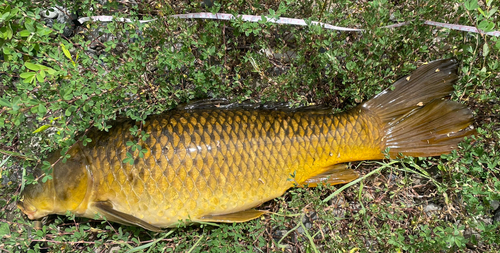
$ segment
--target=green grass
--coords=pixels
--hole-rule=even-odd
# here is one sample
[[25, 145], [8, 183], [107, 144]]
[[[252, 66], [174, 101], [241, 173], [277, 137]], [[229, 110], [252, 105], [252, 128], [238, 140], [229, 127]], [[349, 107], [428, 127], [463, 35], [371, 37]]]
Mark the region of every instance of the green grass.
[[[157, 22], [148, 24], [85, 23], [74, 37], [64, 38], [61, 24], [47, 29], [40, 20], [41, 5], [28, 0], [14, 0], [0, 5], [0, 44], [3, 55], [0, 77], [0, 169], [2, 180], [0, 195], [0, 250], [11, 252], [109, 252], [114, 249], [123, 252], [389, 252], [494, 252], [500, 250], [500, 222], [493, 222], [493, 212], [500, 198], [499, 146], [500, 42], [494, 37], [427, 26], [417, 19], [477, 26], [483, 29], [499, 29], [498, 3], [493, 1], [409, 1], [347, 1], [218, 1], [208, 10], [195, 1], [178, 2], [154, 1], [134, 6], [107, 5], [104, 10], [88, 0], [66, 6], [71, 10], [80, 8], [82, 16], [113, 14], [125, 17], [159, 18]], [[436, 158], [406, 158], [395, 161], [351, 163], [365, 177], [349, 187], [342, 186], [292, 189], [280, 197], [259, 207], [273, 213], [253, 221], [240, 224], [199, 225], [175, 228], [165, 233], [152, 233], [139, 228], [63, 216], [49, 216], [37, 227], [19, 213], [15, 205], [22, 184], [33, 182], [32, 167], [41, 165], [49, 151], [71, 146], [89, 127], [108, 128], [107, 121], [123, 116], [138, 120], [198, 98], [224, 98], [237, 101], [248, 100], [256, 102], [281, 101], [296, 105], [321, 104], [344, 110], [370, 98], [425, 61], [456, 56], [460, 63], [460, 76], [452, 99], [465, 103], [474, 111], [478, 136], [463, 142], [456, 152]], [[207, 11], [259, 15], [269, 15], [272, 8], [276, 16], [306, 18], [340, 26], [366, 28], [364, 33], [327, 31], [318, 27], [304, 27], [236, 21], [176, 20], [166, 17], [171, 14]], [[90, 36], [90, 31], [99, 28], [102, 34], [112, 34], [115, 38], [107, 42]], [[395, 29], [381, 29], [377, 27], [413, 20], [410, 25]], [[99, 55], [88, 52], [90, 40], [97, 44]], [[429, 202], [439, 209], [433, 212], [426, 212]], [[49, 1], [44, 1], [44, 6], [55, 6]], [[290, 59], [278, 54], [293, 54]]]

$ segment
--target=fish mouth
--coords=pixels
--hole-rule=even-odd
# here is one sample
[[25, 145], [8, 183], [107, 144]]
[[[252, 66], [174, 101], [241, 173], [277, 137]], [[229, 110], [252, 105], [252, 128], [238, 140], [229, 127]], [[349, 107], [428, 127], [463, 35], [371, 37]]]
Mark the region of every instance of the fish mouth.
[[35, 218], [35, 214], [37, 210], [33, 206], [25, 204], [24, 202], [20, 201], [18, 201], [16, 205], [25, 215], [27, 215], [30, 220], [36, 219]]

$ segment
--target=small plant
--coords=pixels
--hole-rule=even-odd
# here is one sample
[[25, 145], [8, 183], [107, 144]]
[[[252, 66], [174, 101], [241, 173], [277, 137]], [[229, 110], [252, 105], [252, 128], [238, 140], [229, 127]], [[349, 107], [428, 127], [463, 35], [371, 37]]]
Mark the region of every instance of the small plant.
[[[311, 1], [153, 1], [145, 5], [110, 1], [105, 3], [89, 0], [75, 2], [45, 1], [41, 4], [25, 0], [13, 0], [0, 4], [0, 155], [0, 250], [11, 252], [108, 252], [264, 252], [273, 251], [296, 252], [494, 252], [500, 248], [500, 221], [493, 219], [500, 200], [499, 145], [500, 43], [497, 37], [485, 34], [499, 29], [498, 3], [492, 0], [428, 1]], [[361, 173], [360, 179], [345, 187], [341, 185], [291, 189], [278, 199], [264, 203], [260, 208], [272, 212], [260, 219], [240, 224], [207, 224], [179, 227], [164, 233], [151, 233], [140, 228], [67, 216], [50, 216], [40, 224], [24, 219], [15, 206], [19, 190], [36, 180], [31, 168], [40, 167], [44, 173], [41, 180], [50, 180], [51, 164], [45, 160], [48, 153], [59, 149], [61, 162], [68, 158], [66, 151], [78, 140], [85, 145], [93, 141], [86, 135], [92, 127], [108, 132], [113, 121], [123, 117], [138, 121], [126, 146], [128, 152], [123, 162], [131, 164], [147, 152], [140, 143], [149, 135], [140, 125], [148, 117], [196, 99], [223, 98], [233, 101], [282, 102], [297, 106], [313, 104], [329, 106], [340, 112], [367, 100], [425, 61], [453, 57], [460, 61], [460, 76], [451, 99], [467, 104], [475, 113], [477, 136], [464, 142], [456, 152], [436, 158], [406, 158], [376, 162], [353, 163], [349, 165]], [[130, 18], [134, 22], [88, 22], [83, 24], [61, 23], [47, 19], [43, 13], [57, 6], [67, 15], [93, 16], [102, 15]], [[264, 16], [262, 22], [250, 23], [237, 19], [229, 21], [172, 19], [167, 15], [197, 12], [245, 14]], [[362, 28], [367, 32], [335, 32], [312, 25], [305, 27], [273, 24], [265, 20], [278, 17], [301, 18], [340, 26]], [[475, 26], [485, 33], [475, 34], [422, 25], [424, 20]], [[379, 27], [405, 21], [411, 24], [390, 30]], [[138, 23], [139, 19], [158, 19], [152, 23]]]

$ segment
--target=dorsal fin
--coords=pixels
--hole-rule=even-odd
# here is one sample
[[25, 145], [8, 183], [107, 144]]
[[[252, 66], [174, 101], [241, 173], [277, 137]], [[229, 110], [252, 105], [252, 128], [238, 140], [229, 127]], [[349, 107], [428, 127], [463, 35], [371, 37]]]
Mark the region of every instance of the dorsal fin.
[[277, 102], [255, 103], [248, 100], [240, 102], [232, 102], [228, 100], [224, 99], [198, 99], [185, 104], [178, 105], [174, 110], [196, 110], [217, 109], [219, 110], [224, 109], [228, 109], [233, 110], [237, 109], [256, 110], [278, 110], [288, 112], [304, 112], [318, 114], [323, 114], [332, 113], [332, 108], [326, 106], [320, 105], [307, 105], [295, 107], [291, 107], [289, 103], [283, 102]]

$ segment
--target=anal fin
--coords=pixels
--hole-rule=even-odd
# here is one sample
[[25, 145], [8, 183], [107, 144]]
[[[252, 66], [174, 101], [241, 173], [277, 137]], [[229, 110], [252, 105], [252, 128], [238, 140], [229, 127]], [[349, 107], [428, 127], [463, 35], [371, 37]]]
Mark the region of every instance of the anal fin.
[[247, 210], [233, 213], [218, 215], [208, 215], [204, 216], [199, 220], [206, 222], [210, 222], [231, 223], [239, 223], [244, 222], [255, 219], [268, 212], [259, 210], [252, 209]]
[[344, 184], [352, 181], [358, 178], [359, 176], [354, 170], [348, 169], [346, 164], [337, 164], [327, 168], [321, 173], [306, 180], [299, 185], [302, 186], [313, 187], [317, 187], [317, 185], [321, 183], [329, 185]]
[[114, 209], [112, 204], [108, 201], [103, 201], [99, 202], [95, 202], [93, 205], [101, 215], [112, 221], [120, 223], [127, 225], [138, 226], [151, 231], [158, 232], [163, 232], [162, 229], [147, 222], [129, 214], [124, 213]]

